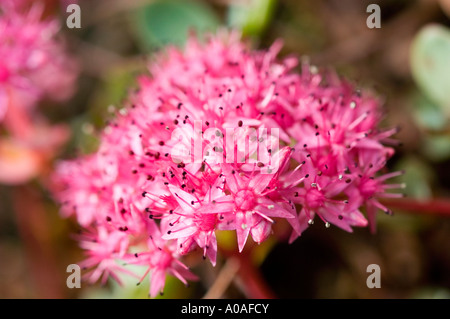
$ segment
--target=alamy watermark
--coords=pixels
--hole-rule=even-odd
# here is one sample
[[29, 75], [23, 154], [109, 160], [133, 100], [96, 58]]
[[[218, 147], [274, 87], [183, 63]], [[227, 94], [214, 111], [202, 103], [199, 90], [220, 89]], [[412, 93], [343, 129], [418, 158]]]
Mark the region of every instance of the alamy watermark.
[[[366, 278], [366, 283], [367, 287], [371, 289], [376, 288], [381, 288], [381, 267], [377, 264], [369, 264], [366, 269], [366, 272], [371, 274]], [[67, 287], [71, 289], [76, 288], [81, 288], [81, 269], [79, 265], [75, 264], [71, 264], [67, 266], [66, 272], [71, 274], [66, 278], [66, 283]]]
[[70, 29], [77, 28], [81, 28], [81, 9], [79, 5], [77, 4], [71, 4], [67, 6], [66, 11], [66, 12], [71, 14], [66, 18], [66, 26]]
[[369, 29], [372, 29], [377, 28], [377, 29], [381, 28], [381, 9], [379, 5], [375, 4], [371, 4], [367, 6], [366, 11], [366, 12], [371, 14], [366, 18], [366, 24]]
[[366, 272], [371, 274], [367, 277], [366, 282], [367, 287], [371, 289], [376, 288], [381, 288], [381, 269], [379, 265], [377, 264], [371, 264], [367, 266]]
[[67, 287], [71, 289], [76, 288], [81, 288], [81, 270], [79, 265], [75, 264], [71, 264], [67, 266], [66, 272], [71, 274], [66, 278], [66, 283]]
[[[381, 28], [381, 7], [377, 4], [369, 4], [366, 9], [366, 13], [370, 13], [366, 20], [366, 24], [368, 28], [372, 29], [377, 28]], [[81, 28], [81, 7], [77, 4], [71, 4], [66, 7], [66, 12], [71, 14], [66, 18], [66, 23], [67, 27], [71, 29], [76, 28]]]
[[284, 153], [280, 152], [279, 147], [279, 128], [262, 128], [256, 129], [249, 126], [243, 126], [242, 121], [239, 121], [238, 127], [229, 127], [222, 129], [211, 127], [209, 123], [198, 120], [194, 120], [192, 125], [185, 125], [181, 127], [177, 127], [172, 133], [171, 138], [167, 143], [160, 143], [170, 147], [170, 154], [174, 162], [186, 164], [195, 163], [220, 164], [224, 163], [241, 164], [250, 164], [257, 167], [261, 174], [275, 174], [278, 170]]

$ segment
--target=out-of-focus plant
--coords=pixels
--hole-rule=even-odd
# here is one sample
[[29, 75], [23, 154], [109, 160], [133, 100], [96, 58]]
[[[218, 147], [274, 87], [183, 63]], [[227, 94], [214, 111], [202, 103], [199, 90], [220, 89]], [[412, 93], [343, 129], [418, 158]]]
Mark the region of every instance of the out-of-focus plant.
[[40, 2], [32, 3], [25, 1], [11, 1], [7, 0], [0, 4], [0, 73], [0, 124], [2, 130], [0, 140], [0, 182], [8, 184], [18, 184], [26, 182], [46, 171], [48, 162], [55, 154], [57, 150], [68, 138], [69, 132], [65, 125], [51, 125], [39, 111], [39, 102], [47, 100], [62, 101], [73, 95], [77, 73], [77, 66], [73, 58], [68, 55], [64, 44], [58, 35], [59, 23], [56, 19], [43, 17], [44, 6]]
[[5, 214], [7, 218], [15, 220], [21, 247], [28, 263], [30, 276], [35, 286], [30, 291], [40, 297], [59, 298], [64, 295], [61, 289], [54, 242], [51, 237], [60, 230], [61, 224], [50, 224], [52, 208], [47, 202], [42, 188], [51, 169], [52, 163], [70, 137], [70, 130], [67, 123], [55, 123], [52, 110], [69, 100], [76, 90], [76, 82], [79, 72], [79, 66], [75, 57], [68, 51], [68, 44], [62, 34], [59, 18], [53, 14], [53, 3], [45, 1], [15, 0], [1, 0], [0, 5], [0, 184], [7, 185], [3, 189], [7, 200], [3, 201], [1, 207], [2, 212], [9, 211], [11, 215]]
[[241, 30], [244, 36], [247, 36], [259, 38], [269, 25], [274, 14], [277, 2], [277, 0], [234, 0], [236, 1], [231, 1], [227, 11], [227, 24], [232, 28]]
[[448, 80], [448, 74], [450, 74], [450, 30], [446, 27], [435, 24], [426, 26], [417, 34], [412, 46], [411, 57], [411, 63], [413, 75], [416, 82], [426, 96], [442, 110], [444, 116], [448, 118], [450, 111], [450, 101], [447, 94], [450, 90], [450, 83]]
[[416, 118], [418, 123], [424, 130], [423, 151], [431, 160], [440, 161], [450, 158], [450, 97], [449, 99], [450, 85], [449, 77], [450, 71], [450, 30], [443, 26], [436, 24], [424, 26], [417, 34], [412, 45], [411, 52], [411, 67], [413, 76], [424, 97], [420, 98], [416, 100]]
[[174, 44], [180, 46], [184, 45], [189, 33], [194, 32], [200, 35], [206, 32], [212, 32], [217, 29], [220, 23], [215, 13], [206, 3], [193, 0], [158, 0], [152, 2], [133, 12], [131, 19], [135, 32], [140, 43], [144, 49], [155, 49], [160, 48], [168, 44]]

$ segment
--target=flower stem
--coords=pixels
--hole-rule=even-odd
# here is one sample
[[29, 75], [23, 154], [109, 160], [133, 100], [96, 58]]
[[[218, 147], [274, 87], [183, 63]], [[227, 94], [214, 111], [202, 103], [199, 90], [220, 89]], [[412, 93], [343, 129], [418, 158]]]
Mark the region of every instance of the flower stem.
[[420, 200], [408, 198], [402, 199], [386, 199], [381, 202], [388, 207], [395, 209], [395, 208], [407, 211], [413, 213], [414, 213], [445, 216], [450, 217], [450, 200], [441, 198], [432, 199], [428, 200]]
[[248, 253], [242, 252], [244, 253], [236, 254], [240, 262], [240, 267], [238, 273], [240, 277], [242, 282], [245, 286], [245, 290], [248, 298], [253, 299], [276, 299], [276, 296], [267, 284], [262, 275], [258, 267], [255, 267]]
[[42, 298], [65, 298], [65, 293], [63, 283], [64, 281], [61, 276], [52, 243], [51, 232], [51, 226], [49, 222], [42, 196], [39, 191], [31, 186], [26, 185], [15, 188], [13, 192], [13, 204], [15, 209], [17, 225], [22, 239], [26, 256], [28, 260], [28, 264], [30, 273], [34, 282], [34, 287], [37, 297]]
[[250, 299], [276, 299], [277, 297], [268, 285], [264, 279], [258, 267], [254, 265], [251, 256], [251, 250], [249, 246], [241, 253], [223, 248], [220, 249], [223, 254], [230, 258], [236, 258], [239, 263], [239, 268], [237, 272], [240, 279], [246, 295]]

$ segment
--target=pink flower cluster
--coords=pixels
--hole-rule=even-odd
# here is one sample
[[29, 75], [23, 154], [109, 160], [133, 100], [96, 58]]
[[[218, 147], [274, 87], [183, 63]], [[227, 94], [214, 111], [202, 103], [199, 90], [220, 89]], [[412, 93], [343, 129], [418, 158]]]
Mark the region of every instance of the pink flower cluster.
[[3, 134], [0, 138], [0, 182], [9, 184], [22, 183], [37, 175], [43, 169], [43, 165], [52, 155], [57, 147], [63, 143], [68, 137], [68, 130], [62, 126], [50, 126], [37, 110], [38, 103], [46, 99], [60, 102], [68, 98], [74, 91], [76, 78], [78, 74], [77, 63], [67, 54], [65, 45], [58, 35], [59, 23], [56, 18], [43, 19], [44, 6], [41, 2], [26, 0], [0, 0], [0, 123]]
[[[316, 220], [322, 220], [327, 228], [332, 224], [351, 232], [353, 226], [366, 226], [368, 222], [360, 210], [364, 205], [369, 219], [373, 226], [377, 209], [389, 212], [377, 199], [381, 197], [396, 197], [400, 194], [387, 193], [387, 189], [400, 186], [384, 184], [387, 179], [401, 173], [379, 174], [395, 150], [384, 145], [394, 143], [390, 138], [396, 129], [383, 130], [379, 128], [382, 112], [378, 100], [365, 92], [356, 92], [352, 85], [331, 74], [320, 75], [314, 67], [304, 64], [301, 73], [294, 71], [299, 61], [293, 57], [276, 59], [282, 43], [276, 41], [267, 51], [251, 51], [241, 42], [239, 34], [224, 32], [210, 38], [203, 44], [191, 37], [184, 50], [169, 48], [150, 65], [151, 76], [142, 76], [139, 81], [139, 88], [103, 131], [100, 146], [96, 153], [60, 163], [54, 176], [54, 192], [65, 216], [74, 214], [87, 232], [79, 240], [89, 256], [82, 265], [93, 270], [88, 275], [91, 281], [110, 276], [117, 278], [117, 271], [126, 271], [119, 261], [147, 266], [142, 279], [151, 271], [151, 297], [162, 291], [167, 273], [185, 282], [195, 277], [179, 259], [197, 248], [215, 266], [218, 247], [216, 232], [221, 230], [236, 231], [238, 250], [242, 251], [249, 237], [259, 244], [271, 236], [273, 223], [278, 219], [285, 219], [292, 227], [291, 242]], [[180, 144], [189, 151], [182, 157], [171, 156]], [[254, 135], [262, 129], [278, 134]], [[230, 127], [232, 136], [223, 137]]]
[[28, 9], [22, 9], [23, 5], [19, 6], [22, 1], [15, 2], [7, 0], [3, 0], [0, 6], [0, 40], [1, 44], [0, 49], [0, 99], [3, 112], [11, 104], [23, 108], [29, 108], [35, 106], [36, 102], [45, 97], [57, 100], [64, 100], [73, 93], [73, 85], [76, 74], [74, 61], [67, 56], [65, 47], [57, 36], [59, 29], [59, 22], [55, 19], [42, 20], [44, 6], [39, 3], [35, 3]]

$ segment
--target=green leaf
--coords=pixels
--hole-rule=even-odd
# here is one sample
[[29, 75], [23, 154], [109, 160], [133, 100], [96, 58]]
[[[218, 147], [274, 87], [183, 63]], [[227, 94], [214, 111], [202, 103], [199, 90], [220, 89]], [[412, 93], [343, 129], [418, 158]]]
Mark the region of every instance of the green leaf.
[[431, 130], [437, 131], [445, 129], [445, 128], [448, 123], [447, 119], [441, 108], [431, 101], [426, 97], [422, 94], [418, 94], [417, 96], [413, 97], [411, 103], [413, 107], [413, 116], [417, 124], [421, 127]]
[[409, 156], [400, 160], [396, 165], [394, 171], [399, 170], [404, 170], [405, 174], [396, 178], [394, 182], [400, 183], [404, 183], [406, 187], [403, 191], [407, 197], [410, 197], [418, 199], [426, 199], [432, 197], [431, 183], [433, 179], [433, 171], [429, 165], [425, 162], [420, 159], [413, 156]]
[[155, 49], [170, 44], [181, 46], [185, 43], [190, 31], [194, 31], [199, 36], [207, 32], [214, 32], [220, 24], [219, 20], [213, 10], [204, 2], [200, 2], [189, 0], [161, 0], [152, 2], [144, 7], [133, 13], [132, 17], [136, 30], [136, 36], [145, 49]]
[[442, 161], [446, 160], [450, 158], [450, 135], [446, 134], [441, 135], [424, 135], [423, 137], [424, 139], [422, 145], [422, 150], [425, 155], [430, 159], [434, 161]]
[[227, 21], [229, 26], [241, 30], [244, 36], [254, 36], [259, 37], [268, 26], [273, 16], [277, 1], [275, 0], [250, 0], [248, 1], [232, 3], [228, 10]]
[[450, 30], [445, 27], [436, 24], [432, 24], [426, 26], [420, 30], [412, 44], [411, 51], [411, 66], [413, 76], [417, 84], [429, 99], [442, 108], [447, 115], [450, 114], [450, 46]]

